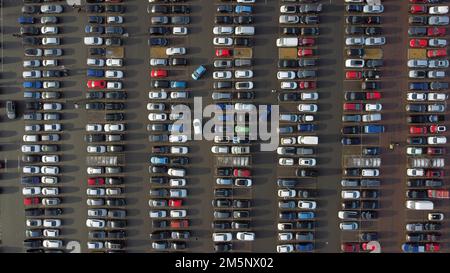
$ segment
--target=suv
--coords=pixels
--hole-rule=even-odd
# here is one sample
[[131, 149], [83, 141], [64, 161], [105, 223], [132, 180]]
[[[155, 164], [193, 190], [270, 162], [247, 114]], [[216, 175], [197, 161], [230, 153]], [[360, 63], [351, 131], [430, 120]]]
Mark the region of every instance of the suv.
[[10, 119], [15, 119], [16, 117], [16, 105], [14, 101], [7, 101], [6, 103], [6, 107], [7, 117]]

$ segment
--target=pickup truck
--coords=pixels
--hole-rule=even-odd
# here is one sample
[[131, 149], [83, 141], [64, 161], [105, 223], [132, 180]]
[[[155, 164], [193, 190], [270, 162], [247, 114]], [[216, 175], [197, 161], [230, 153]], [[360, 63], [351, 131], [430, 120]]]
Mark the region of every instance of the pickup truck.
[[297, 49], [296, 47], [294, 48], [280, 48], [278, 49], [279, 55], [279, 59], [297, 59]]
[[414, 49], [410, 48], [409, 50], [408, 48], [408, 59], [427, 59], [427, 56], [426, 49]]
[[365, 48], [364, 51], [363, 59], [382, 59], [383, 57], [383, 50], [380, 48]]
[[450, 191], [448, 190], [428, 190], [427, 193], [429, 198], [446, 199], [450, 199]]
[[124, 47], [107, 47], [106, 50], [106, 58], [124, 58]]
[[234, 48], [233, 53], [234, 58], [252, 58], [252, 48]]

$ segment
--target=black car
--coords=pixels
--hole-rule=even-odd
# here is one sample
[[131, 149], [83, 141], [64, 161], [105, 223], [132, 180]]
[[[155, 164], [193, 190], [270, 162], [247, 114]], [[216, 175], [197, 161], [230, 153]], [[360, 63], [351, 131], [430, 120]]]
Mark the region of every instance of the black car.
[[105, 141], [105, 135], [101, 134], [89, 134], [84, 136], [84, 140], [87, 142], [101, 142]]
[[40, 45], [41, 43], [41, 38], [33, 37], [23, 37], [22, 40], [22, 45], [26, 46], [31, 45]]
[[246, 24], [252, 24], [254, 21], [252, 16], [235, 16], [233, 19], [234, 24], [241, 24], [239, 25]]
[[148, 138], [149, 142], [163, 142], [168, 141], [169, 138], [167, 134], [162, 134], [164, 135], [149, 135]]
[[122, 39], [118, 37], [109, 37], [111, 38], [106, 38], [105, 43], [106, 46], [121, 46], [122, 44]]
[[108, 185], [118, 185], [123, 184], [123, 179], [120, 177], [109, 177], [105, 179], [105, 184]]
[[344, 93], [344, 96], [345, 100], [350, 101], [360, 100], [364, 100], [366, 99], [366, 95], [365, 92], [356, 92], [348, 91]]
[[124, 91], [112, 91], [110, 92], [106, 92], [105, 97], [106, 99], [121, 100], [126, 99], [127, 97], [127, 93]]
[[361, 214], [361, 218], [364, 219], [368, 220], [375, 219], [376, 219], [378, 215], [377, 212], [378, 211], [362, 211]]
[[168, 167], [164, 166], [149, 166], [149, 173], [158, 174], [163, 174], [167, 173], [168, 169]]
[[348, 35], [363, 35], [365, 32], [365, 28], [360, 26], [356, 26], [350, 25], [345, 28], [345, 33]]
[[407, 117], [407, 122], [410, 123], [427, 123], [428, 121], [428, 120], [427, 116], [421, 115], [411, 115]]
[[89, 48], [88, 51], [89, 56], [105, 56], [106, 54], [106, 49], [102, 48]]
[[364, 190], [362, 191], [361, 192], [361, 198], [378, 198], [379, 196], [379, 191], [377, 190]]
[[149, 14], [150, 13], [158, 13], [165, 14], [169, 13], [169, 6], [161, 5], [151, 5], [153, 6], [148, 6], [147, 10]]
[[431, 82], [430, 85], [430, 89], [433, 90], [438, 90], [449, 89], [449, 83], [445, 82]]
[[375, 232], [362, 232], [364, 233], [360, 233], [359, 236], [360, 240], [363, 241], [367, 242], [370, 241], [376, 241], [378, 238], [378, 234]]
[[233, 200], [233, 207], [236, 208], [247, 208], [251, 207], [251, 203], [250, 200], [245, 200], [239, 199], [237, 200]]
[[234, 45], [237, 46], [251, 46], [252, 44], [251, 40], [250, 38], [246, 38], [236, 37], [238, 38], [234, 38]]
[[85, 99], [102, 99], [104, 96], [104, 92], [98, 91], [90, 91], [92, 92], [87, 92], [85, 97], [87, 98]]
[[254, 92], [248, 91], [244, 92], [238, 92], [234, 94], [236, 94], [236, 98], [239, 99], [252, 99], [256, 96], [254, 96]]
[[225, 89], [232, 88], [232, 82], [230, 81], [215, 81], [213, 85], [213, 88], [216, 89]]
[[86, 5], [86, 12], [89, 13], [101, 13], [105, 11], [105, 9], [103, 5]]
[[109, 206], [125, 206], [126, 204], [126, 203], [125, 199], [121, 198], [115, 198], [111, 199], [107, 199], [106, 201], [106, 205]]
[[106, 5], [106, 12], [113, 13], [124, 13], [125, 11], [125, 6], [121, 5]]
[[27, 248], [34, 248], [41, 247], [42, 245], [42, 240], [34, 239], [27, 239], [23, 241], [23, 246]]
[[165, 228], [169, 226], [169, 222], [165, 220], [152, 220], [152, 228]]
[[407, 112], [418, 112], [416, 113], [426, 112], [427, 110], [427, 105], [423, 104], [407, 104], [405, 108]]
[[362, 201], [361, 204], [361, 208], [364, 209], [378, 209], [379, 207], [379, 202], [377, 201]]
[[366, 70], [362, 71], [362, 78], [367, 79], [377, 79], [381, 77], [381, 71], [373, 70]]
[[104, 120], [107, 121], [120, 121], [124, 119], [124, 114], [120, 113], [107, 113], [106, 115], [105, 113]]
[[190, 9], [189, 6], [183, 5], [173, 5], [169, 8], [171, 8], [170, 12], [172, 13], [179, 14], [186, 14], [190, 13]]
[[85, 109], [88, 110], [104, 110], [105, 106], [105, 104], [100, 102], [92, 102], [90, 103], [86, 103], [85, 105]]
[[427, 192], [426, 190], [409, 190], [406, 192], [406, 196], [407, 198], [418, 199], [426, 199], [428, 197]]
[[346, 11], [349, 12], [362, 12], [363, 10], [364, 5], [348, 4], [350, 5], [346, 5]]
[[170, 81], [166, 80], [152, 80], [151, 82], [151, 86], [154, 88], [169, 88], [170, 86]]
[[170, 239], [171, 237], [171, 233], [167, 231], [155, 231], [151, 233], [150, 234], [150, 239], [155, 240], [161, 240]]
[[358, 134], [362, 132], [361, 127], [359, 126], [344, 126], [341, 130], [342, 134]]
[[44, 209], [36, 208], [32, 208], [34, 209], [25, 209], [25, 216], [40, 216], [44, 215]]
[[164, 35], [170, 33], [170, 28], [166, 27], [149, 27], [149, 34], [152, 35]]
[[216, 7], [216, 11], [219, 13], [232, 13], [233, 11], [233, 6], [231, 5], [219, 5]]
[[27, 163], [32, 163], [41, 162], [41, 156], [36, 155], [32, 155], [26, 154], [27, 155], [22, 155], [22, 162]]
[[368, 68], [372, 68], [381, 67], [385, 64], [384, 63], [382, 59], [368, 59], [370, 60], [366, 60], [366, 67]]
[[365, 54], [365, 50], [362, 48], [349, 48], [351, 49], [347, 49], [346, 54], [347, 52], [347, 56], [352, 57], [361, 57]]
[[281, 68], [294, 68], [298, 67], [298, 61], [294, 59], [280, 59], [278, 62], [278, 67]]
[[309, 169], [297, 169], [296, 171], [296, 175], [299, 177], [316, 177], [318, 175], [318, 171], [317, 170]]
[[59, 208], [47, 208], [44, 210], [44, 214], [47, 216], [54, 216], [61, 215], [63, 213], [63, 209]]
[[409, 24], [416, 25], [427, 25], [428, 23], [428, 17], [424, 16], [409, 16], [408, 21]]
[[105, 110], [120, 110], [124, 109], [124, 104], [122, 103], [105, 103]]
[[361, 89], [364, 90], [373, 90], [380, 89], [381, 87], [379, 82], [367, 81], [365, 81], [361, 83]]
[[379, 155], [381, 152], [381, 148], [379, 147], [364, 147], [363, 150], [363, 154], [366, 155]]
[[28, 102], [26, 102], [25, 106], [26, 110], [41, 110], [43, 106], [44, 105], [40, 102], [32, 101]]
[[148, 41], [148, 45], [153, 46], [164, 46], [168, 45], [168, 39], [164, 38], [150, 38]]
[[364, 16], [347, 16], [346, 19], [345, 18], [347, 24], [357, 24], [355, 25], [365, 24], [366, 22], [366, 20]]
[[341, 205], [342, 207], [342, 209], [358, 209], [360, 206], [360, 201], [356, 200], [346, 200], [348, 201], [343, 201]]
[[426, 36], [427, 34], [427, 28], [425, 27], [409, 27], [408, 30], [408, 35], [411, 36]]
[[382, 33], [382, 28], [380, 27], [367, 27], [365, 30], [365, 34], [368, 35], [381, 35]]
[[172, 157], [174, 158], [170, 158], [170, 164], [184, 165], [189, 164], [189, 158], [187, 157]]
[[187, 59], [185, 58], [173, 58], [169, 59], [169, 65], [172, 66], [183, 66], [187, 65]]
[[88, 23], [95, 24], [103, 24], [104, 20], [104, 17], [102, 16], [89, 16], [88, 19]]
[[219, 176], [230, 176], [232, 173], [232, 169], [230, 168], [217, 168], [216, 171], [216, 175]]
[[68, 76], [68, 71], [66, 70], [45, 70], [42, 72], [42, 76], [45, 77], [63, 77]]
[[214, 246], [214, 251], [217, 252], [228, 252], [232, 250], [232, 244], [230, 243], [216, 243]]
[[190, 17], [188, 16], [172, 16], [170, 19], [171, 24], [180, 25], [185, 25], [190, 23]]
[[233, 22], [233, 17], [229, 16], [215, 16], [215, 24], [232, 24]]
[[216, 221], [214, 221], [211, 225], [213, 229], [231, 229], [231, 225], [230, 222]]
[[89, 231], [88, 233], [88, 237], [91, 239], [102, 239], [106, 238], [106, 233], [105, 231], [101, 231], [96, 230], [92, 231]]
[[298, 60], [298, 65], [299, 67], [316, 66], [317, 64], [317, 59], [307, 58], [302, 58]]
[[27, 14], [36, 14], [40, 12], [40, 6], [30, 5], [26, 5], [22, 6], [22, 10], [21, 8], [22, 13]]
[[361, 144], [361, 139], [359, 138], [350, 138], [346, 137], [341, 139], [341, 144], [346, 145], [357, 145]]
[[297, 101], [301, 100], [301, 97], [299, 93], [292, 93], [289, 92], [285, 93], [280, 93], [278, 96], [278, 100], [281, 101]]
[[297, 180], [287, 179], [278, 179], [277, 181], [277, 185], [280, 187], [286, 187], [290, 188], [291, 187], [295, 187], [298, 183], [298, 181]]
[[296, 36], [300, 34], [301, 31], [300, 28], [296, 27], [285, 27], [281, 29], [281, 33], [285, 34], [286, 35], [296, 35]]
[[227, 199], [213, 199], [212, 202], [212, 206], [214, 207], [221, 208], [225, 208], [233, 206], [231, 200]]
[[305, 36], [312, 35], [310, 36], [315, 36], [320, 34], [319, 28], [317, 27], [303, 27], [305, 28], [301, 28], [301, 35]]
[[30, 26], [24, 26], [20, 28], [20, 34], [25, 35], [39, 35], [40, 33], [40, 31], [38, 27]]
[[299, 229], [314, 229], [314, 222], [310, 221], [298, 221], [300, 222], [296, 222], [296, 228]]
[[361, 172], [359, 168], [347, 168], [343, 170], [343, 174], [346, 176], [360, 176], [361, 174]]

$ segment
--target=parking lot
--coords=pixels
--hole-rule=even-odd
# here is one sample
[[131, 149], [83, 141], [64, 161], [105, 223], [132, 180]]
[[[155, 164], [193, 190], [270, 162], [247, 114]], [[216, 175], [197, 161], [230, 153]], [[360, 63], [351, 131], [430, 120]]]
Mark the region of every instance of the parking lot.
[[[369, 241], [361, 238], [363, 232], [375, 232], [382, 252], [402, 252], [401, 246], [406, 242], [406, 223], [426, 223], [429, 210], [415, 211], [405, 207], [408, 180], [407, 171], [412, 156], [407, 153], [410, 126], [406, 109], [410, 82], [423, 82], [427, 80], [408, 79], [409, 29], [410, 4], [392, 0], [383, 0], [384, 13], [370, 15], [380, 16], [382, 23], [368, 26], [380, 27], [386, 44], [369, 48], [381, 48], [384, 65], [375, 69], [357, 69], [345, 67], [346, 49], [360, 47], [346, 45], [346, 38], [357, 35], [345, 34], [346, 27], [359, 24], [346, 24], [346, 16], [361, 15], [357, 12], [347, 12], [343, 1], [318, 1], [322, 6], [320, 13], [294, 13], [299, 16], [319, 16], [318, 24], [281, 23], [279, 17], [290, 13], [280, 11], [280, 6], [293, 4], [282, 0], [261, 0], [247, 4], [215, 0], [191, 0], [179, 3], [162, 4], [125, 0], [120, 3], [104, 3], [99, 5], [123, 5], [124, 12], [89, 13], [84, 2], [79, 9], [60, 1], [54, 4], [63, 5], [64, 11], [59, 14], [58, 34], [64, 54], [58, 58], [60, 70], [69, 72], [67, 76], [59, 79], [61, 98], [53, 101], [62, 104], [60, 139], [57, 143], [59, 160], [58, 189], [62, 214], [54, 217], [61, 220], [58, 238], [63, 245], [46, 249], [71, 252], [72, 246], [82, 252], [114, 251], [137, 252], [182, 251], [193, 252], [233, 251], [238, 252], [285, 252], [280, 249], [302, 252], [341, 252], [344, 243], [365, 251], [363, 244]], [[4, 164], [1, 174], [0, 217], [0, 252], [26, 252], [24, 245], [26, 227], [26, 219], [45, 219], [49, 217], [26, 217], [21, 179], [24, 166], [34, 164], [22, 162], [22, 152], [24, 126], [32, 123], [23, 120], [24, 113], [28, 113], [24, 92], [32, 89], [23, 87], [22, 72], [33, 69], [23, 67], [23, 61], [34, 59], [24, 56], [24, 47], [19, 33], [21, 25], [17, 23], [23, 5], [20, 1], [4, 0], [1, 9], [1, 61], [0, 84], [3, 109], [0, 157]], [[280, 133], [280, 138], [304, 136], [317, 137], [318, 145], [278, 145], [315, 149], [313, 156], [283, 155], [274, 151], [259, 151], [261, 141], [227, 143], [202, 140], [173, 142], [156, 140], [152, 136], [169, 135], [169, 130], [158, 131], [147, 127], [157, 124], [171, 125], [170, 106], [181, 103], [194, 108], [194, 97], [201, 97], [204, 106], [217, 103], [232, 105], [236, 103], [280, 106], [280, 115], [314, 115], [314, 122], [280, 122], [280, 128], [293, 126], [293, 132]], [[341, 179], [361, 179], [344, 175], [349, 156], [361, 156], [366, 147], [380, 147], [379, 164], [368, 169], [378, 169], [380, 185], [376, 188], [379, 197], [367, 199], [378, 201], [375, 220], [355, 220], [359, 226], [356, 231], [341, 230], [338, 212], [342, 210], [342, 190], [362, 191], [375, 189], [360, 187], [346, 188], [341, 186]], [[343, 98], [346, 91], [367, 92], [360, 87], [363, 82], [376, 82], [375, 92], [381, 92], [381, 112], [381, 120], [372, 124], [383, 125], [385, 132], [377, 134], [359, 134], [362, 143], [357, 145], [341, 145], [341, 139], [352, 135], [340, 133], [343, 127], [357, 125], [342, 121], [343, 115], [370, 113], [343, 110], [344, 103], [354, 103]], [[87, 45], [83, 37], [96, 36], [85, 32], [85, 26], [121, 26], [124, 33], [100, 36], [121, 38], [124, 46], [111, 46], [107, 48], [124, 48], [123, 56], [110, 59], [122, 59], [122, 67], [95, 67], [87, 65], [87, 58], [108, 58], [89, 55], [90, 48], [106, 46]], [[89, 80], [122, 82], [119, 92], [127, 92], [126, 100], [113, 100], [124, 105], [124, 110], [85, 110], [88, 103], [110, 103], [104, 99], [86, 99], [86, 93], [97, 91], [105, 93], [117, 90], [92, 90], [86, 85]], [[104, 140], [93, 144], [85, 141], [85, 134], [109, 134], [86, 131], [86, 124], [106, 124], [104, 114], [122, 113], [125, 119], [110, 122], [124, 124], [123, 140], [112, 144]], [[279, 59], [315, 59], [315, 77], [305, 79], [294, 75], [295, 80], [278, 77], [277, 72], [303, 69], [279, 68]], [[118, 156], [121, 173], [89, 175], [87, 157], [96, 156]], [[444, 213], [439, 240], [425, 240], [419, 243], [440, 242], [440, 252], [448, 252], [448, 199], [428, 199], [434, 202], [434, 212]], [[277, 38], [312, 38], [315, 45], [304, 45], [303, 50], [312, 49], [313, 56], [298, 57], [298, 46], [277, 47]], [[88, 217], [88, 209], [124, 210], [127, 216], [118, 218]], [[120, 16], [124, 18], [121, 24], [89, 24], [89, 16]], [[88, 69], [123, 71], [121, 79], [87, 76]], [[88, 185], [88, 178], [123, 177], [123, 185]], [[318, 27], [320, 34], [291, 35], [283, 33], [285, 27]], [[375, 80], [349, 79], [346, 72], [373, 70], [381, 76]], [[124, 151], [100, 154], [87, 152], [88, 145], [102, 146], [123, 145]], [[215, 26], [238, 27], [254, 27], [254, 33], [212, 33]], [[299, 224], [291, 231], [280, 229], [280, 223], [300, 223], [299, 211], [314, 213], [301, 215], [314, 225], [308, 229]], [[282, 94], [314, 92], [319, 98], [302, 101], [296, 99], [278, 100]], [[91, 238], [88, 233], [94, 231], [124, 231], [125, 238]], [[250, 23], [216, 23], [218, 16], [253, 16]], [[162, 24], [152, 17], [177, 16], [188, 17], [191, 22]], [[314, 82], [315, 86], [308, 90], [283, 89], [282, 82], [295, 82], [299, 85]], [[170, 63], [175, 58], [185, 58], [186, 65], [151, 65], [152, 59], [167, 59]], [[248, 157], [249, 164], [228, 166], [223, 157]], [[16, 102], [17, 119], [9, 119], [6, 115], [6, 100]], [[108, 196], [101, 192], [86, 192], [95, 188], [121, 189], [118, 195]], [[169, 12], [175, 6], [184, 6], [179, 11], [165, 13], [163, 8], [148, 11], [148, 5], [168, 6]], [[187, 52], [178, 56], [167, 56], [166, 48], [184, 48]], [[86, 227], [87, 218], [105, 220], [105, 226]], [[202, 64], [207, 71], [196, 81], [190, 76]], [[153, 27], [170, 27], [171, 34], [149, 33]], [[299, 112], [299, 104], [317, 105], [317, 111]], [[182, 88], [159, 87], [165, 81], [187, 84]], [[93, 206], [86, 204], [91, 198], [104, 199], [107, 205]], [[231, 68], [214, 66], [216, 60], [232, 60]], [[110, 229], [108, 221], [125, 220], [123, 227]], [[279, 202], [294, 200], [295, 208], [279, 208]], [[278, 186], [279, 179], [295, 181], [296, 186]], [[106, 199], [123, 199], [125, 204], [109, 206]], [[299, 201], [313, 201], [316, 207], [300, 208]], [[238, 60], [251, 60], [251, 65], [240, 67], [234, 63]], [[188, 96], [180, 99], [160, 97], [163, 91], [169, 95]], [[293, 166], [282, 166], [279, 161], [284, 158], [287, 162], [294, 157]], [[179, 33], [175, 32], [174, 27], [187, 27], [187, 34]], [[442, 186], [434, 189], [448, 189], [445, 171]], [[236, 11], [236, 6], [249, 6], [251, 11]], [[120, 249], [106, 247], [106, 242], [120, 244]], [[305, 173], [298, 175], [303, 169], [316, 171], [317, 175]], [[315, 164], [307, 160], [299, 166], [298, 160], [302, 159], [315, 159]], [[170, 150], [162, 153], [154, 152], [162, 146]], [[222, 41], [212, 42], [217, 37], [232, 39]], [[227, 168], [228, 173], [218, 173], [218, 168]], [[154, 40], [150, 47], [151, 39], [167, 39], [166, 43]], [[246, 71], [252, 71], [252, 77], [242, 76]], [[217, 92], [226, 97], [214, 100]], [[226, 206], [218, 207], [217, 200], [222, 200]], [[88, 247], [88, 242], [105, 244]], [[164, 104], [165, 110], [151, 104]], [[447, 119], [438, 125], [449, 126]], [[438, 156], [448, 162], [448, 155]], [[167, 115], [150, 117], [150, 113]], [[165, 206], [153, 201], [168, 202]], [[285, 221], [279, 217], [294, 217]], [[171, 150], [177, 146], [176, 155]], [[437, 145], [444, 148], [449, 144]], [[441, 82], [448, 82], [447, 76]]]

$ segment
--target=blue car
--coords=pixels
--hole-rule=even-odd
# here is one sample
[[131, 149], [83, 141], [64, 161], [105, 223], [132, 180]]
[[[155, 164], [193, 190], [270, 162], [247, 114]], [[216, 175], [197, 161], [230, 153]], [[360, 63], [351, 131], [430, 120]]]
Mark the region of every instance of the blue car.
[[365, 125], [364, 128], [364, 133], [368, 134], [383, 133], [385, 131], [384, 126], [380, 125]]
[[252, 13], [252, 8], [251, 6], [247, 6], [237, 5], [235, 8], [235, 12], [238, 13]]
[[223, 110], [232, 110], [234, 109], [234, 105], [233, 104], [217, 103], [216, 106], [218, 109]]
[[187, 82], [185, 81], [171, 81], [170, 83], [170, 87], [173, 88], [186, 88], [187, 86]]
[[157, 165], [164, 165], [169, 163], [169, 161], [168, 157], [159, 157], [153, 156], [155, 157], [151, 157], [150, 162], [151, 163]]
[[309, 252], [314, 250], [314, 247], [312, 243], [300, 243], [295, 245], [296, 250], [300, 252]]
[[206, 68], [202, 65], [200, 65], [200, 66], [196, 68], [194, 72], [193, 72], [191, 76], [194, 80], [198, 80], [206, 71]]
[[173, 132], [183, 132], [183, 125], [181, 124], [170, 124], [168, 127], [168, 131]]
[[25, 91], [24, 94], [24, 98], [31, 99], [40, 99], [41, 97], [41, 93], [39, 92]]
[[412, 90], [420, 90], [425, 91], [429, 90], [429, 84], [426, 82], [411, 82], [409, 85], [409, 89]]
[[315, 217], [315, 216], [314, 212], [299, 212], [298, 214], [298, 218], [303, 220], [314, 219]]
[[293, 220], [297, 219], [297, 214], [294, 212], [288, 212], [284, 211], [286, 212], [280, 212], [279, 215], [279, 219], [286, 220]]
[[24, 82], [23, 83], [23, 87], [26, 88], [30, 88], [39, 89], [43, 88], [43, 85], [41, 81], [26, 81]]
[[403, 244], [402, 245], [402, 251], [408, 253], [420, 253], [425, 252], [425, 247], [422, 245], [407, 243]]
[[40, 184], [41, 182], [41, 178], [37, 176], [27, 176], [25, 177], [21, 177], [21, 184], [28, 185], [36, 184]]
[[88, 69], [87, 72], [87, 76], [90, 77], [104, 77], [104, 70], [98, 69]]
[[22, 16], [18, 18], [18, 23], [21, 24], [34, 24], [35, 22], [35, 21], [34, 17]]
[[313, 124], [299, 124], [298, 127], [298, 131], [301, 132], [311, 132], [315, 131], [315, 125]]

